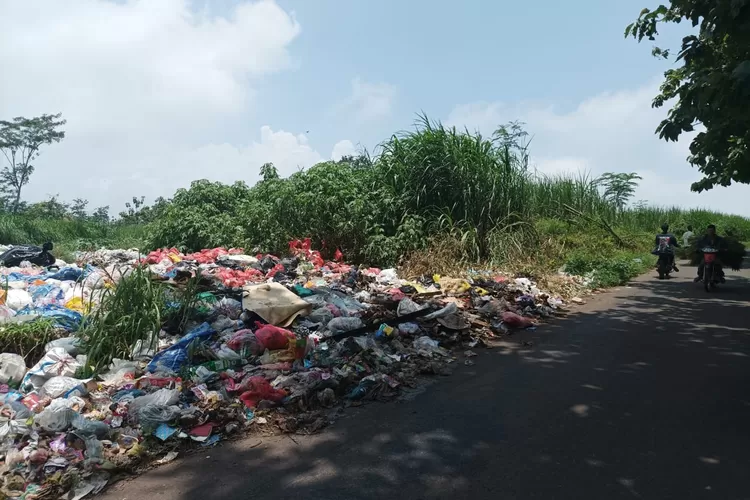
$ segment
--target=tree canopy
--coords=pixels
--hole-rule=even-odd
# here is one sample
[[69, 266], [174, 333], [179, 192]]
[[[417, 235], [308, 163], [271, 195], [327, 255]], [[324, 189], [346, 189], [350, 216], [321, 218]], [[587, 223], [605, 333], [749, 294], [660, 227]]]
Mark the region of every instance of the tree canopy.
[[0, 172], [0, 188], [4, 193], [12, 198], [12, 208], [15, 213], [19, 209], [22, 188], [28, 183], [34, 170], [33, 160], [39, 156], [41, 146], [55, 142], [59, 142], [65, 137], [65, 131], [59, 130], [66, 122], [59, 113], [54, 115], [45, 114], [38, 117], [31, 118], [17, 117], [10, 121], [0, 120], [0, 150], [7, 161], [6, 165]]
[[[698, 31], [683, 38], [681, 48], [675, 59], [681, 66], [667, 70], [659, 94], [653, 99], [653, 107], [660, 107], [675, 100], [666, 118], [659, 125], [656, 131], [660, 138], [675, 142], [684, 132], [693, 132], [700, 124], [704, 128], [692, 139], [688, 161], [703, 173], [703, 178], [692, 185], [692, 190], [700, 192], [718, 186], [727, 186], [733, 183], [750, 183], [750, 63], [750, 0], [671, 0], [668, 6], [661, 5], [654, 10], [644, 9], [636, 21], [626, 28], [625, 35], [641, 42], [644, 38], [655, 41], [660, 26], [688, 21]], [[670, 59], [670, 49], [655, 47], [652, 52], [655, 56]]]

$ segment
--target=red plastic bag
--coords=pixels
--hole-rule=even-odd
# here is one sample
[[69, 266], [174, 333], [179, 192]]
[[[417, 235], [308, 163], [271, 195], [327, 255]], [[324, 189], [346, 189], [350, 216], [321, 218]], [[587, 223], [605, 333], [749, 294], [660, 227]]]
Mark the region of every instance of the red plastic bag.
[[251, 329], [244, 329], [236, 332], [232, 338], [227, 343], [228, 347], [241, 355], [245, 355], [258, 353], [258, 350], [263, 351], [260, 347], [256, 336]]
[[229, 252], [225, 248], [220, 247], [212, 249], [204, 249], [199, 252], [189, 254], [185, 256], [186, 260], [192, 260], [202, 264], [214, 263], [219, 256], [223, 255], [227, 255]]
[[250, 268], [246, 270], [236, 270], [228, 268], [220, 268], [218, 272], [215, 274], [222, 282], [226, 286], [232, 288], [239, 288], [244, 286], [248, 282], [256, 281], [263, 278], [263, 274], [256, 269]]
[[248, 408], [255, 408], [260, 401], [265, 400], [276, 402], [282, 401], [287, 395], [285, 391], [273, 388], [267, 380], [261, 376], [252, 376], [240, 384], [241, 387], [246, 388], [246, 391], [241, 394], [240, 398]]
[[276, 264], [266, 275], [266, 278], [273, 278], [278, 272], [282, 272], [286, 270], [285, 269], [283, 265], [279, 263], [280, 264]]
[[530, 319], [509, 311], [502, 312], [502, 320], [508, 327], [515, 328], [525, 328], [533, 326], [534, 324]]
[[150, 252], [145, 259], [146, 263], [151, 264], [159, 264], [162, 260], [167, 259], [173, 262], [178, 262], [182, 259], [183, 255], [175, 248], [169, 249], [161, 249]]
[[288, 348], [290, 342], [296, 341], [296, 338], [293, 333], [282, 328], [271, 325], [264, 325], [260, 322], [256, 322], [256, 326], [258, 329], [255, 334], [259, 347], [260, 351], [255, 354], [261, 354], [266, 348], [270, 351], [284, 349]]
[[343, 261], [344, 257], [343, 253], [337, 248], [335, 253], [334, 256], [334, 260], [338, 262], [339, 262]]

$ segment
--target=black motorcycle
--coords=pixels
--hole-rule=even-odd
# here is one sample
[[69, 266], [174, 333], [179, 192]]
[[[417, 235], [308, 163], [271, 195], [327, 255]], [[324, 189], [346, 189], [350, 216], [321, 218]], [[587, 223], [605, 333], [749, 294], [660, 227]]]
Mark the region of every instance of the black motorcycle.
[[672, 270], [671, 254], [662, 253], [658, 255], [657, 267], [658, 275], [660, 280], [668, 278]]

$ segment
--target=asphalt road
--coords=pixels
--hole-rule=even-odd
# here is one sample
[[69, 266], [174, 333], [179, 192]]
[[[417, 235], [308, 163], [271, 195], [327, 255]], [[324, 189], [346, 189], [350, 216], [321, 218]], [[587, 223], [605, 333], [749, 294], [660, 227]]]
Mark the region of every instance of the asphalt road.
[[520, 333], [493, 350], [481, 350], [473, 367], [462, 366], [451, 377], [439, 379], [410, 401], [371, 405], [352, 411], [320, 435], [308, 437], [251, 438], [185, 457], [131, 481], [119, 483], [105, 492], [105, 499], [348, 499], [632, 499], [750, 499], [750, 273], [728, 273], [728, 282], [712, 296], [690, 281], [696, 270], [685, 267], [675, 280], [661, 282], [649, 277], [595, 298], [566, 318], [532, 332]]

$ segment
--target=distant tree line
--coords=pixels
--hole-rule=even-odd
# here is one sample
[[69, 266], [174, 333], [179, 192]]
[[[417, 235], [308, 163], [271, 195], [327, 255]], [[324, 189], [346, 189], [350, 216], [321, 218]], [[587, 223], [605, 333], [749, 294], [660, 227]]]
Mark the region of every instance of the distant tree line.
[[10, 120], [0, 120], [0, 162], [3, 166], [0, 170], [0, 212], [22, 215], [39, 218], [63, 218], [102, 223], [118, 222], [125, 223], [146, 223], [152, 221], [168, 201], [159, 197], [152, 206], [145, 205], [145, 197], [133, 197], [131, 202], [125, 203], [125, 209], [116, 216], [110, 216], [110, 206], [97, 207], [90, 214], [87, 209], [89, 204], [88, 200], [77, 198], [69, 202], [64, 202], [59, 199], [59, 195], [50, 196], [46, 201], [29, 203], [22, 200], [22, 191], [29, 182], [35, 170], [34, 162], [39, 157], [42, 147], [60, 142], [66, 137], [62, 128], [66, 123], [61, 114], [45, 114], [34, 118], [16, 117]]

